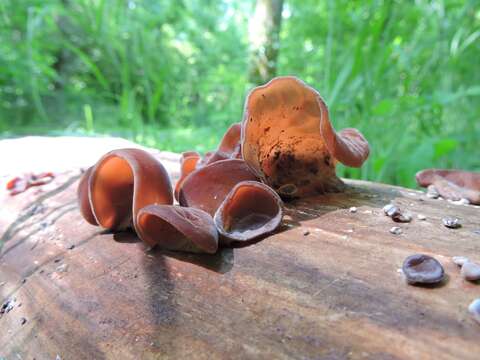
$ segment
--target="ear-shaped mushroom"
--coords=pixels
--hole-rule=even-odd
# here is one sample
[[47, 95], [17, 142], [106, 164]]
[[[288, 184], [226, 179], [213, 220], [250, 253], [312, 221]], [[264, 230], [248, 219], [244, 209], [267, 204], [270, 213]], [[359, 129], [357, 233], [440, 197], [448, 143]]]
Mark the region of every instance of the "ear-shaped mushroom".
[[89, 181], [90, 177], [93, 167], [89, 167], [85, 172], [80, 180], [77, 190], [77, 196], [79, 203], [80, 212], [84, 218], [87, 222], [93, 225], [99, 225], [92, 211], [90, 203], [89, 194]]
[[180, 188], [179, 197], [179, 202], [182, 206], [199, 208], [213, 216], [220, 205], [232, 188], [239, 182], [249, 180], [257, 180], [256, 176], [253, 174], [243, 160], [236, 159], [218, 161], [198, 169], [191, 173], [185, 180]]
[[337, 160], [349, 166], [360, 167], [369, 155], [369, 144], [357, 129], [345, 129], [336, 134], [330, 122], [327, 106], [317, 91], [295, 77], [278, 77], [263, 86], [257, 87], [250, 92], [246, 100], [242, 128], [242, 148], [243, 158], [256, 175], [282, 195], [287, 196], [299, 197], [319, 192], [336, 191], [342, 189], [343, 182], [335, 175], [335, 161]]
[[199, 209], [165, 205], [150, 205], [140, 210], [137, 221], [138, 235], [147, 243], [152, 246], [158, 245], [163, 248], [171, 250], [178, 250], [192, 252], [198, 252], [215, 253], [218, 248], [218, 234], [215, 225], [211, 216], [203, 211]]
[[241, 158], [241, 123], [236, 123], [231, 125], [224, 135], [218, 148], [215, 153], [207, 162], [207, 164], [224, 159], [230, 159]]
[[133, 221], [133, 226], [137, 231], [136, 220], [139, 209], [151, 204], [173, 204], [173, 195], [170, 180], [167, 172], [160, 162], [147, 152], [137, 149], [121, 149], [109, 152], [100, 159], [90, 173], [88, 183], [88, 195], [92, 213], [100, 226], [113, 230], [126, 229]]
[[20, 177], [16, 177], [8, 181], [6, 185], [6, 188], [11, 196], [17, 195], [25, 191], [29, 188], [35, 186], [39, 186], [50, 183], [54, 179], [55, 175], [49, 171], [45, 173], [35, 174], [32, 173], [26, 174]]
[[241, 154], [241, 142], [240, 144], [241, 136], [241, 123], [233, 123], [229, 128], [224, 135], [220, 144], [217, 150], [224, 153], [230, 154], [231, 157], [235, 157]]
[[226, 244], [236, 241], [242, 242], [249, 241], [272, 232], [279, 226], [283, 216], [283, 211], [282, 202], [279, 196], [269, 187], [257, 181], [244, 181], [239, 183], [233, 188], [217, 210], [214, 217], [214, 221], [220, 234], [223, 236], [222, 241]]
[[204, 157], [199, 163], [199, 167], [207, 165], [212, 163], [218, 161], [229, 159], [238, 159], [242, 157], [241, 152], [241, 123], [236, 123], [231, 125], [224, 135], [216, 151], [212, 152], [208, 152]]
[[419, 185], [423, 187], [428, 187], [429, 185], [433, 185], [441, 196], [447, 199], [455, 200], [466, 199], [473, 204], [480, 204], [480, 173], [469, 172], [465, 171], [457, 170], [431, 169], [427, 169], [421, 171], [416, 174], [416, 180]]
[[218, 234], [211, 216], [198, 209], [180, 207], [171, 205], [173, 201], [171, 184], [165, 168], [150, 154], [142, 150], [134, 149], [122, 149], [110, 152], [103, 156], [94, 167], [89, 168], [85, 173], [79, 184], [77, 192], [79, 200], [81, 214], [89, 223], [113, 230], [119, 230], [123, 229], [132, 223], [138, 235], [143, 241], [152, 246], [157, 245], [167, 249], [194, 252], [215, 253], [218, 247]]
[[188, 175], [196, 169], [197, 165], [201, 158], [199, 153], [192, 151], [182, 153], [181, 162], [181, 166], [180, 177], [176, 184], [174, 192], [175, 198], [178, 202], [179, 191], [183, 182]]

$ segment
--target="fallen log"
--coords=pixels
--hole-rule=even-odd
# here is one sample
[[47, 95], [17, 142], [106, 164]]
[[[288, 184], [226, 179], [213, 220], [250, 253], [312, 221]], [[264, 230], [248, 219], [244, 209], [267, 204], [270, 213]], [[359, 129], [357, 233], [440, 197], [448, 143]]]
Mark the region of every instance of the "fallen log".
[[[50, 359], [120, 359], [159, 358], [239, 359], [250, 358], [286, 359], [334, 358], [477, 359], [480, 353], [479, 326], [467, 313], [469, 303], [480, 296], [480, 285], [462, 280], [458, 266], [451, 261], [452, 256], [463, 255], [480, 262], [480, 207], [427, 198], [419, 191], [370, 182], [346, 180], [347, 192], [312, 197], [287, 203], [285, 218], [280, 232], [248, 247], [222, 250], [213, 255], [196, 255], [148, 249], [133, 233], [109, 233], [86, 223], [80, 215], [76, 201], [76, 188], [81, 169], [66, 166], [51, 183], [10, 197], [2, 185], [0, 223], [0, 299], [6, 307], [0, 318], [0, 357]], [[407, 285], [400, 270], [404, 259], [415, 252], [434, 256], [444, 267], [447, 278], [440, 286], [420, 287]], [[396, 224], [382, 210], [390, 201], [414, 216], [412, 222]], [[178, 156], [170, 153], [158, 153], [175, 180], [178, 175]], [[449, 229], [441, 223], [446, 216], [459, 218], [463, 226], [458, 229]], [[394, 225], [401, 228], [400, 235], [389, 232]]]

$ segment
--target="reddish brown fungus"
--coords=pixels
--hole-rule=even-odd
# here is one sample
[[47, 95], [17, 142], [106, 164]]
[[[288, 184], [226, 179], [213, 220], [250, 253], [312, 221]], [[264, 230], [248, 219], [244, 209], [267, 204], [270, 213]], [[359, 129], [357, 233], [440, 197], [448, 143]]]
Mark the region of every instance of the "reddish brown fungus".
[[236, 123], [231, 125], [224, 135], [218, 148], [216, 152], [222, 154], [227, 158], [233, 159], [236, 158], [241, 158], [241, 123]]
[[134, 149], [122, 149], [110, 152], [103, 156], [94, 167], [88, 169], [79, 183], [78, 192], [81, 213], [89, 223], [113, 230], [120, 230], [132, 225], [141, 239], [150, 245], [159, 245], [165, 249], [213, 253], [218, 249], [218, 235], [211, 216], [198, 209], [187, 209], [173, 206], [172, 189], [168, 175], [164, 167], [151, 155], [142, 150]]
[[77, 190], [77, 196], [78, 198], [80, 211], [85, 220], [89, 223], [93, 225], [98, 225], [97, 221], [92, 211], [89, 196], [89, 188], [88, 186], [90, 177], [93, 167], [89, 167], [85, 172], [80, 180]]
[[[164, 249], [212, 253], [218, 250], [218, 226], [227, 243], [233, 240], [248, 240], [274, 231], [281, 221], [282, 209], [280, 198], [266, 185], [253, 181], [244, 180], [257, 180], [243, 160], [235, 159], [215, 162], [194, 171], [195, 165], [199, 158], [197, 153], [185, 153], [182, 162], [182, 172], [185, 177], [179, 193], [180, 203], [191, 208], [173, 206], [172, 190], [166, 169], [151, 155], [139, 149], [120, 149], [106, 154], [95, 165], [86, 171], [78, 186], [78, 194], [81, 213], [89, 223], [113, 230], [120, 230], [132, 225], [141, 239], [151, 246], [158, 245]], [[217, 225], [211, 217], [222, 203], [222, 207], [216, 215]], [[191, 165], [186, 163], [192, 159]]]
[[131, 224], [136, 228], [136, 217], [140, 209], [151, 204], [173, 204], [173, 197], [171, 185], [166, 169], [153, 156], [142, 150], [136, 149], [123, 149], [112, 151], [103, 156], [91, 171], [88, 184], [90, 205], [94, 216], [98, 224], [106, 229], [118, 230], [126, 228]]
[[157, 245], [170, 250], [179, 250], [193, 252], [198, 252], [215, 253], [218, 248], [218, 234], [215, 225], [211, 216], [200, 209], [163, 205], [150, 205], [140, 210], [138, 217], [138, 235], [147, 243], [152, 246]]
[[317, 91], [295, 77], [278, 77], [263, 86], [257, 87], [250, 92], [246, 100], [242, 128], [242, 148], [243, 158], [252, 170], [261, 180], [275, 189], [279, 194], [289, 197], [299, 197], [319, 192], [342, 190], [343, 184], [335, 173], [335, 165], [337, 160], [348, 166], [360, 167], [369, 155], [369, 144], [357, 129], [345, 129], [337, 133], [333, 128], [330, 121], [327, 106]]
[[200, 159], [200, 155], [196, 152], [191, 151], [182, 153], [181, 164], [181, 170], [180, 177], [176, 184], [174, 193], [176, 201], [178, 201], [178, 197], [181, 186], [183, 182], [188, 175], [195, 170]]
[[441, 264], [434, 258], [430, 256], [422, 254], [414, 254], [405, 259], [402, 266], [402, 270], [409, 284], [433, 284], [441, 282], [444, 278], [444, 270]]
[[[122, 149], [107, 153], [95, 165], [86, 171], [78, 186], [78, 194], [81, 213], [89, 223], [113, 230], [121, 230], [132, 225], [140, 238], [151, 246], [158, 245], [163, 248], [181, 251], [215, 253], [218, 248], [218, 233], [212, 216], [200, 208], [206, 207], [213, 213], [228, 193], [239, 181], [256, 179], [242, 160], [226, 160], [213, 163], [193, 172], [185, 178], [185, 183], [180, 192], [180, 199], [186, 199], [197, 208], [187, 208], [173, 205], [172, 189], [168, 175], [163, 165], [150, 154], [138, 149]], [[184, 159], [189, 159], [196, 155], [189, 153]], [[197, 197], [197, 193], [213, 197]]]
[[215, 213], [214, 220], [220, 234], [223, 236], [222, 241], [227, 244], [233, 241], [249, 241], [272, 232], [279, 226], [283, 215], [282, 202], [279, 196], [269, 187], [259, 182], [253, 181], [244, 181], [239, 183], [233, 188]]
[[31, 187], [38, 186], [50, 183], [54, 179], [55, 175], [49, 171], [45, 173], [36, 174], [30, 173], [25, 175], [21, 177], [16, 177], [12, 179], [7, 182], [6, 187], [12, 197], [13, 196], [19, 194], [25, 191]]
[[199, 208], [213, 216], [220, 205], [227, 195], [235, 185], [242, 181], [251, 180], [257, 180], [256, 176], [253, 174], [243, 160], [236, 159], [218, 161], [198, 169], [193, 172], [186, 178], [181, 187], [179, 194], [179, 202], [182, 206]]
[[427, 169], [421, 171], [416, 174], [416, 180], [419, 185], [423, 187], [433, 186], [443, 198], [453, 200], [467, 199], [471, 204], [480, 204], [480, 173], [469, 172], [458, 170]]
[[241, 123], [236, 123], [231, 125], [224, 135], [216, 151], [212, 152], [208, 152], [205, 156], [199, 163], [199, 167], [203, 166], [219, 161], [229, 159], [238, 159], [242, 157], [241, 152]]

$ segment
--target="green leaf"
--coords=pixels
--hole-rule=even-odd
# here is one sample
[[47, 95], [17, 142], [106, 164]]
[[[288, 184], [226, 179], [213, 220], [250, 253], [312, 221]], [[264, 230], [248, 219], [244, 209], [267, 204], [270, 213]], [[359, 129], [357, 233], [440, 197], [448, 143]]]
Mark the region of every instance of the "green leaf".
[[445, 138], [447, 139], [442, 139], [435, 142], [434, 147], [434, 159], [436, 160], [452, 152], [458, 147], [459, 143], [457, 140], [453, 139]]
[[396, 101], [393, 99], [384, 99], [377, 103], [377, 104], [372, 110], [373, 115], [382, 116], [388, 115], [394, 112]]

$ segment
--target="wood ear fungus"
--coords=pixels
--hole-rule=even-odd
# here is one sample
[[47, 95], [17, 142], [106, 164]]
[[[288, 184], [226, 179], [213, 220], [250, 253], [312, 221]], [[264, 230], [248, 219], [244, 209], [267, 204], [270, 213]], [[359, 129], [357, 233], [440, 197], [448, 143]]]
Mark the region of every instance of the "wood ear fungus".
[[218, 233], [212, 218], [210, 215], [199, 209], [176, 206], [158, 205], [150, 205], [141, 209], [138, 215], [138, 234], [145, 242], [151, 246], [159, 245], [161, 247], [169, 250], [195, 252], [215, 253], [218, 248]]
[[151, 204], [173, 204], [173, 195], [170, 180], [167, 172], [160, 162], [147, 152], [137, 149], [121, 149], [112, 151], [102, 157], [88, 174], [88, 197], [92, 213], [98, 224], [104, 228], [114, 230], [121, 230], [133, 224], [136, 230], [136, 217], [140, 209]]
[[242, 159], [241, 150], [241, 123], [235, 123], [229, 127], [225, 133], [216, 151], [212, 152], [208, 152], [204, 157], [199, 163], [199, 167], [207, 165], [212, 163], [218, 161], [229, 159]]
[[257, 180], [256, 176], [254, 175], [244, 161], [239, 159], [230, 159], [215, 162], [200, 168], [191, 173], [184, 181], [180, 189], [179, 196], [179, 204], [186, 207], [193, 207], [201, 209], [213, 216], [220, 205], [227, 195], [235, 185], [242, 181], [251, 180]]
[[176, 200], [178, 201], [179, 192], [183, 182], [188, 175], [196, 169], [197, 165], [201, 159], [199, 152], [190, 151], [182, 153], [180, 163], [180, 177], [175, 186], [174, 195]]
[[221, 204], [215, 214], [214, 219], [215, 224], [219, 232], [222, 236], [222, 242], [228, 244], [235, 241], [243, 242], [255, 239], [273, 232], [279, 225], [283, 216], [283, 210], [282, 201], [278, 195], [269, 187], [262, 183], [255, 181], [242, 181], [233, 188]]
[[173, 194], [168, 174], [160, 162], [150, 154], [138, 149], [122, 149], [113, 151], [103, 156], [94, 167], [88, 169], [79, 183], [78, 192], [81, 213], [89, 223], [113, 230], [121, 230], [132, 226], [142, 240], [150, 245], [158, 245], [166, 249], [212, 253], [217, 251], [220, 233], [222, 243], [247, 242], [273, 232], [280, 224], [283, 214], [282, 202], [278, 194], [287, 198], [300, 197], [321, 192], [340, 191], [344, 183], [336, 176], [335, 169], [337, 160], [348, 166], [360, 167], [369, 155], [369, 144], [358, 130], [349, 128], [336, 133], [330, 121], [327, 106], [316, 90], [294, 77], [279, 77], [251, 91], [246, 99], [243, 122], [232, 125], [227, 131], [216, 151], [208, 153], [203, 158], [196, 152], [182, 153], [180, 178], [176, 185], [174, 195], [181, 206], [173, 206]]
[[32, 173], [26, 174], [20, 177], [20, 176], [15, 177], [7, 182], [6, 188], [11, 196], [17, 195], [25, 191], [31, 187], [44, 185], [50, 183], [54, 179], [55, 175], [49, 171], [45, 173], [34, 174]]
[[201, 210], [189, 208], [181, 208], [173, 205], [172, 187], [167, 173], [163, 165], [150, 154], [142, 150], [136, 149], [120, 149], [108, 153], [101, 158], [94, 167], [89, 168], [85, 173], [80, 181], [77, 192], [79, 200], [81, 214], [91, 224], [98, 225], [111, 230], [121, 230], [132, 225], [140, 238], [151, 246], [158, 245], [167, 249], [194, 252], [202, 252], [213, 253], [217, 251], [218, 245], [218, 234], [211, 216]]
[[419, 185], [423, 187], [427, 187], [433, 185], [440, 195], [444, 198], [456, 201], [463, 199], [465, 199], [472, 204], [480, 205], [480, 173], [469, 172], [458, 170], [427, 169], [421, 171], [416, 174], [416, 180]]
[[344, 183], [335, 175], [335, 165], [337, 160], [348, 166], [360, 167], [369, 155], [369, 145], [363, 135], [356, 129], [345, 129], [336, 133], [330, 121], [327, 106], [317, 91], [295, 77], [277, 77], [264, 85], [253, 89], [246, 98], [242, 128], [242, 150], [243, 158], [255, 175], [285, 197], [300, 197], [320, 192], [337, 191], [342, 189]]
[[[183, 167], [182, 171], [187, 174], [179, 193], [180, 203], [188, 207], [173, 206], [172, 188], [165, 167], [150, 154], [140, 149], [122, 149], [112, 151], [103, 156], [95, 165], [87, 170], [79, 183], [77, 191], [81, 214], [90, 224], [116, 231], [132, 226], [143, 241], [151, 246], [158, 245], [164, 249], [179, 251], [214, 253], [218, 250], [219, 237], [216, 225], [212, 217], [221, 203], [225, 201], [219, 216], [222, 231], [226, 234], [230, 231], [234, 239], [242, 239], [248, 234], [249, 239], [274, 230], [281, 220], [281, 201], [276, 194], [265, 185], [248, 180], [257, 180], [243, 161], [238, 159], [217, 161], [194, 171], [189, 167]], [[195, 153], [187, 153], [182, 160], [184, 165], [190, 158], [195, 163], [200, 157]], [[261, 204], [253, 208], [253, 204], [258, 202]]]

